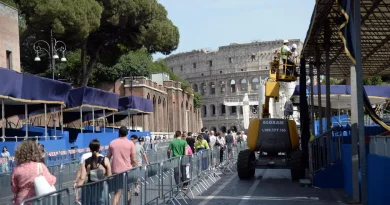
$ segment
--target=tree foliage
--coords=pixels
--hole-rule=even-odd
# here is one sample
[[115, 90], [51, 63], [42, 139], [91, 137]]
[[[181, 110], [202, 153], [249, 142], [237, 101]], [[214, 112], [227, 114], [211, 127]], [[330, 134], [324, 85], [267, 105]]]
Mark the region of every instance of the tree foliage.
[[198, 92], [194, 92], [194, 108], [196, 109], [201, 108], [202, 104], [202, 97]]
[[[143, 48], [150, 53], [160, 52], [164, 54], [168, 54], [177, 48], [179, 40], [179, 33], [177, 28], [167, 17], [167, 12], [164, 7], [155, 0], [14, 0], [21, 12], [21, 14], [26, 20], [27, 29], [23, 36], [22, 45], [29, 45], [37, 39], [47, 38], [48, 33], [51, 29], [57, 38], [65, 41], [69, 50], [73, 51], [80, 49], [79, 53], [81, 64], [78, 68], [78, 73], [82, 75], [77, 84], [84, 85], [88, 85], [89, 77], [94, 73], [94, 69], [101, 69], [114, 66], [123, 54]], [[34, 65], [27, 70], [35, 74], [43, 71], [41, 70], [34, 70], [38, 67]], [[22, 58], [22, 66], [29, 64], [24, 62], [34, 58]], [[45, 33], [41, 32], [44, 29]]]
[[[344, 82], [343, 80], [339, 80], [335, 78], [330, 78], [330, 85], [340, 85], [344, 83]], [[325, 85], [326, 83], [326, 77], [323, 77], [322, 81], [321, 79], [321, 84]]]
[[380, 85], [384, 82], [383, 81], [381, 76], [374, 76], [374, 77], [363, 79], [363, 84], [366, 85]]

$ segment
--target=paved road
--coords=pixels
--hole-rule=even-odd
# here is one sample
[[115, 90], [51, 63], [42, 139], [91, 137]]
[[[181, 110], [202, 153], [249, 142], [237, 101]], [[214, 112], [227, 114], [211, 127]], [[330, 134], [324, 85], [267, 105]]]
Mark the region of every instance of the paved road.
[[192, 205], [340, 205], [344, 204], [344, 195], [342, 190], [326, 189], [321, 189], [305, 187], [300, 187], [299, 182], [292, 182], [289, 170], [275, 170], [269, 169], [267, 170], [256, 170], [255, 178], [252, 180], [240, 180], [236, 173], [226, 175], [208, 190], [198, 196], [189, 204]]

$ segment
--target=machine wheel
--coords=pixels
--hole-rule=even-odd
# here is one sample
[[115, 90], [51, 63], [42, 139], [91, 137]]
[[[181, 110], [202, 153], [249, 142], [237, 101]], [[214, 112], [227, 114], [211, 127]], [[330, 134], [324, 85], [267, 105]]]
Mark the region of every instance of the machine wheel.
[[301, 177], [302, 170], [301, 165], [301, 161], [302, 151], [298, 149], [298, 150], [295, 151], [291, 153], [291, 159], [290, 163], [291, 167], [290, 172], [291, 170], [291, 175], [292, 181], [298, 181]]
[[254, 177], [255, 173], [255, 166], [256, 160], [254, 151], [248, 149], [241, 151], [238, 156], [237, 169], [238, 175], [241, 180], [250, 179]]

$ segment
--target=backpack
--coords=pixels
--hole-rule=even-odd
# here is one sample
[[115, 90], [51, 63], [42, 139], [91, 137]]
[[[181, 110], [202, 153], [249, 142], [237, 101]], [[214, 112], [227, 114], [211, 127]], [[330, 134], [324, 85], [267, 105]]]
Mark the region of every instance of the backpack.
[[100, 166], [103, 161], [104, 164], [104, 157], [100, 160], [101, 161], [97, 163], [97, 168], [93, 169], [91, 169], [89, 175], [90, 181], [95, 182], [102, 180], [105, 178], [103, 170], [99, 169]]

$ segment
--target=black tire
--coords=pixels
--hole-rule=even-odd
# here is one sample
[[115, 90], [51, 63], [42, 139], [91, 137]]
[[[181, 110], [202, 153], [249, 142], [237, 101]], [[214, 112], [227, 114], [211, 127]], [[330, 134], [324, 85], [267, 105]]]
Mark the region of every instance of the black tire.
[[290, 158], [291, 156], [290, 166], [291, 164], [291, 169], [290, 169], [292, 181], [299, 181], [299, 179], [303, 178], [304, 174], [302, 171], [301, 163], [302, 151], [298, 149], [298, 150], [295, 151], [291, 153]]
[[239, 178], [242, 180], [252, 179], [254, 177], [255, 173], [255, 164], [256, 160], [254, 151], [247, 149], [242, 151], [241, 151], [238, 156], [237, 166], [237, 170]]

